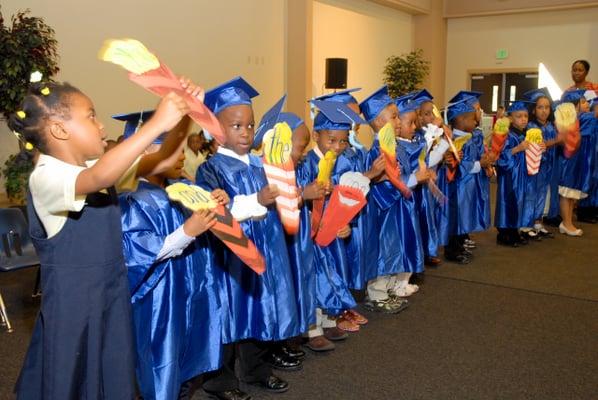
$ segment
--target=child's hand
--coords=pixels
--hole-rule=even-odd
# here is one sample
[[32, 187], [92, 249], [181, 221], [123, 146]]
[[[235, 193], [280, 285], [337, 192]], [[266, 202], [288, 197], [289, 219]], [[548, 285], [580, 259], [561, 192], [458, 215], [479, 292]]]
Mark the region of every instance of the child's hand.
[[175, 127], [180, 121], [190, 110], [185, 100], [180, 96], [172, 92], [171, 92], [164, 96], [158, 105], [153, 116], [147, 124], [154, 123], [160, 132], [164, 132], [169, 131]]
[[419, 169], [415, 172], [415, 176], [418, 183], [419, 184], [428, 182], [431, 178], [431, 176], [429, 170], [423, 170]]
[[443, 158], [445, 163], [450, 164], [451, 164], [456, 160], [452, 151], [448, 151], [444, 153]]
[[184, 77], [180, 77], [180, 80], [181, 86], [186, 92], [187, 93], [193, 97], [194, 97], [203, 102], [205, 97], [205, 91], [200, 86], [196, 85], [188, 78]]
[[492, 165], [492, 159], [490, 153], [484, 153], [481, 158], [480, 161], [480, 165], [482, 168], [486, 168]]
[[302, 196], [303, 200], [313, 200], [323, 198], [326, 194], [326, 186], [316, 181], [314, 181], [304, 187]]
[[527, 150], [529, 147], [529, 142], [525, 140], [519, 144], [519, 145], [514, 148], [513, 149], [513, 154], [521, 152]]
[[443, 124], [442, 127], [444, 132], [447, 137], [452, 139], [453, 135], [452, 129], [447, 125]]
[[443, 119], [439, 117], [435, 117], [433, 121], [432, 120], [432, 124], [438, 127], [443, 127], [443, 123], [444, 123]]
[[543, 143], [539, 143], [538, 145], [542, 152], [546, 151], [547, 145], [546, 147], [546, 142], [541, 142]]
[[330, 195], [333, 190], [334, 187], [332, 183], [329, 181], [325, 186], [325, 194], [326, 196]]
[[278, 186], [270, 184], [261, 189], [258, 193], [257, 198], [258, 196], [258, 201], [262, 206], [267, 207], [275, 202], [275, 199], [279, 194]]
[[220, 189], [215, 189], [215, 190], [211, 192], [211, 197], [215, 200], [221, 205], [225, 205], [229, 203], [230, 199], [226, 192], [224, 190]]
[[337, 237], [344, 239], [350, 236], [351, 232], [351, 229], [349, 225], [346, 225], [337, 232]]
[[195, 237], [200, 235], [212, 227], [213, 227], [216, 222], [215, 214], [212, 210], [197, 210], [191, 215], [183, 225], [183, 229], [186, 235], [190, 236]]
[[381, 154], [374, 162], [371, 167], [369, 171], [364, 175], [371, 180], [376, 178], [383, 174], [385, 171], [386, 162], [384, 156]]

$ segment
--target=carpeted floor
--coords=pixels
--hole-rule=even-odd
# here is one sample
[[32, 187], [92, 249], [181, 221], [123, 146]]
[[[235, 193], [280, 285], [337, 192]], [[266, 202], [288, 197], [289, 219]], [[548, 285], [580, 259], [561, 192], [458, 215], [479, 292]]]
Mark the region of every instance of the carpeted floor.
[[[412, 297], [410, 308], [396, 316], [366, 314], [370, 319], [369, 325], [343, 343], [331, 354], [322, 356], [309, 353], [302, 372], [279, 374], [291, 382], [291, 391], [280, 395], [271, 395], [252, 388], [246, 388], [255, 398], [284, 400], [299, 399], [571, 399], [589, 400], [598, 398], [598, 225], [583, 225], [586, 235], [581, 238], [558, 237], [516, 249], [497, 247], [493, 231], [475, 235], [478, 245], [473, 263], [464, 267], [447, 263], [436, 269], [428, 269], [422, 279], [421, 291]], [[14, 326], [14, 333], [0, 332], [0, 399], [8, 399], [22, 362], [39, 302], [31, 297], [36, 271], [32, 269], [0, 275], [0, 287]], [[199, 389], [192, 399], [208, 398]]]

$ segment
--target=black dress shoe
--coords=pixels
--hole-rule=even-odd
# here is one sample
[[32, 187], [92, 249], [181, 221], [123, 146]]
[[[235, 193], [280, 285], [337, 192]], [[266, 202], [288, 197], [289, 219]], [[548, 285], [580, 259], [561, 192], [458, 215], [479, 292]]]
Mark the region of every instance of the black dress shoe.
[[306, 354], [303, 350], [300, 349], [296, 349], [289, 346], [282, 346], [281, 349], [282, 353], [283, 353], [288, 357], [298, 359], [300, 360], [304, 358]]
[[302, 361], [296, 358], [291, 357], [287, 355], [281, 351], [270, 351], [264, 360], [269, 363], [273, 368], [284, 371], [297, 371], [302, 369]]
[[496, 240], [497, 244], [510, 247], [519, 247], [519, 242], [511, 237], [507, 235], [504, 235], [499, 233]]
[[270, 375], [266, 380], [257, 382], [252, 382], [248, 384], [262, 388], [269, 392], [277, 393], [281, 393], [286, 392], [289, 388], [288, 382], [274, 375]]
[[250, 395], [238, 389], [229, 390], [225, 391], [217, 392], [208, 391], [204, 389], [207, 394], [212, 398], [222, 400], [250, 400], [252, 399]]
[[456, 254], [450, 253], [446, 253], [445, 251], [445, 258], [449, 261], [457, 263], [463, 265], [469, 264], [471, 261], [471, 257], [464, 253], [454, 253]]

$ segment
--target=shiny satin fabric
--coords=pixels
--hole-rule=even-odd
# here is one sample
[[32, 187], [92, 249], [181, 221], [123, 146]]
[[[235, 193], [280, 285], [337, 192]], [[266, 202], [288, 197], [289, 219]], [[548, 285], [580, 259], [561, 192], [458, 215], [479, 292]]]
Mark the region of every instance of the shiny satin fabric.
[[[306, 332], [310, 325], [316, 324], [316, 276], [314, 264], [314, 245], [311, 236], [311, 215], [309, 209], [308, 204], [304, 203], [300, 210], [300, 217], [299, 232], [294, 235], [286, 235], [286, 240], [288, 248], [290, 263], [293, 275], [293, 279], [298, 308], [299, 318], [299, 323], [301, 332]], [[305, 181], [298, 176], [301, 170], [300, 166], [296, 169], [297, 185], [301, 186], [300, 182]]]
[[590, 185], [590, 189], [587, 198], [581, 201], [579, 204], [580, 207], [598, 207], [598, 120], [594, 118], [593, 129], [593, 136], [596, 141], [593, 164], [592, 175]]
[[[344, 239], [336, 238], [330, 245], [323, 247], [314, 243], [314, 264], [316, 280], [316, 298], [317, 306], [330, 316], [336, 316], [347, 310], [355, 307], [356, 303], [349, 289], [347, 281], [347, 272], [349, 268]], [[317, 179], [318, 172], [318, 163], [320, 159], [314, 150], [311, 150], [298, 169], [298, 183], [303, 187]], [[347, 171], [348, 161], [341, 153], [337, 158], [331, 178], [333, 184], [337, 184], [341, 173]], [[328, 205], [326, 201], [324, 208]]]
[[[365, 273], [368, 264], [377, 259], [377, 246], [372, 245], [370, 238], [378, 234], [373, 224], [372, 212], [373, 213], [372, 205], [369, 201], [365, 206], [351, 222], [351, 235], [345, 241], [347, 258], [349, 261], [347, 265], [348, 268], [345, 274], [347, 284], [351, 289], [360, 290], [365, 288], [367, 283]], [[365, 173], [365, 160], [368, 153], [362, 149], [352, 148], [348, 148], [339, 161], [339, 171], [335, 176], [339, 176], [348, 171]]]
[[[370, 280], [379, 276], [394, 274], [401, 272], [419, 272], [423, 270], [423, 251], [419, 221], [419, 217], [414, 196], [406, 199], [389, 181], [386, 180], [372, 184], [368, 200], [373, 204], [373, 213], [374, 226], [379, 232], [370, 239], [377, 244], [378, 252], [377, 262], [369, 263], [365, 279]], [[401, 141], [398, 141], [396, 149], [397, 160], [401, 169], [401, 179], [406, 181], [412, 172], [410, 157]], [[375, 140], [366, 158], [366, 169], [369, 169], [375, 160], [380, 154], [379, 140]], [[411, 154], [417, 153], [416, 147], [412, 147]]]
[[563, 156], [561, 151], [560, 153], [561, 173], [560, 186], [578, 190], [586, 194], [590, 193], [594, 164], [594, 160], [596, 156], [596, 143], [597, 139], [594, 133], [594, 127], [596, 120], [591, 112], [583, 113], [579, 116], [581, 140], [580, 148], [572, 157], [568, 159]]
[[479, 162], [485, 150], [484, 145], [484, 137], [481, 130], [477, 129], [472, 133], [472, 137], [463, 147], [463, 158], [459, 166], [456, 182], [457, 188], [457, 231], [452, 234], [461, 235], [484, 231], [490, 227], [490, 204], [489, 181], [483, 169], [476, 173], [470, 172], [477, 160]]
[[[301, 333], [297, 298], [283, 228], [275, 206], [270, 206], [264, 218], [247, 220], [240, 223], [245, 235], [252, 240], [266, 261], [266, 271], [261, 275], [257, 275], [234, 254], [227, 249], [223, 249], [224, 281], [220, 288], [223, 303], [227, 305], [223, 311], [227, 316], [224, 328], [224, 342], [229, 343], [251, 338], [262, 341], [281, 340], [296, 336]], [[196, 174], [196, 184], [210, 190], [220, 188], [226, 191], [232, 203], [235, 195], [248, 195], [256, 193], [268, 184], [261, 160], [253, 155], [249, 156], [249, 165], [235, 158], [218, 153], [201, 165]]]
[[207, 233], [202, 235], [189, 245], [180, 256], [170, 258], [158, 263], [153, 262], [163, 246], [165, 238], [184, 223], [190, 213], [177, 204], [171, 203], [164, 189], [147, 182], [140, 182], [137, 192], [121, 194], [120, 199], [122, 218], [124, 255], [128, 272], [137, 350], [137, 373], [140, 391], [144, 399], [177, 399], [181, 383], [205, 372], [219, 369], [221, 361], [221, 312], [216, 278], [214, 272], [216, 268]]
[[[538, 174], [530, 176], [528, 175], [527, 193], [535, 193], [536, 199], [534, 206], [523, 211], [529, 214], [529, 219], [537, 220], [542, 218], [545, 208], [549, 191], [550, 193], [550, 201], [558, 203], [558, 165], [556, 156], [557, 146], [553, 146], [542, 153], [540, 168]], [[548, 122], [546, 125], [542, 126], [534, 122], [530, 122], [527, 129], [536, 128], [541, 129], [544, 142], [557, 138], [557, 134], [556, 130], [552, 122]], [[548, 215], [553, 217], [559, 214], [558, 211], [555, 214], [552, 204], [549, 209]], [[557, 204], [555, 209], [558, 210]]]
[[511, 128], [502, 151], [496, 163], [497, 177], [497, 191], [495, 217], [494, 225], [498, 228], [518, 228], [532, 226], [534, 221], [523, 213], [524, 207], [534, 207], [535, 201], [535, 194], [529, 194], [526, 197], [527, 177], [527, 169], [524, 150], [514, 155], [512, 153], [512, 149], [520, 144], [525, 139], [524, 132], [516, 132]]

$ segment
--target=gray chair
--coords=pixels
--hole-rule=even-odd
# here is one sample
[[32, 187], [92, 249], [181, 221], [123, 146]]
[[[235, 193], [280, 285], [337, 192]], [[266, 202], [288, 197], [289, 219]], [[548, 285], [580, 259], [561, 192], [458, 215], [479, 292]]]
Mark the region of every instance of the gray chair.
[[[39, 260], [29, 234], [27, 222], [22, 212], [16, 208], [2, 208], [0, 211], [0, 272], [8, 272], [39, 265]], [[12, 329], [1, 293], [0, 294], [0, 323], [6, 327], [9, 333]], [[39, 269], [36, 284], [33, 295], [39, 295]]]

